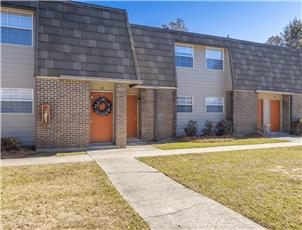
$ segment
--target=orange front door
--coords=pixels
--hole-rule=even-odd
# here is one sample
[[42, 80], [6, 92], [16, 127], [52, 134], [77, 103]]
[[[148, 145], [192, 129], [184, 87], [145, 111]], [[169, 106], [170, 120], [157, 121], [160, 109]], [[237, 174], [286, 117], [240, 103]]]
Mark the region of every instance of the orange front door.
[[[104, 92], [105, 93], [99, 92], [93, 92], [91, 93], [90, 102], [90, 141], [91, 143], [106, 142], [111, 142], [112, 140], [113, 128], [113, 116], [112, 112], [106, 116], [101, 116], [94, 112], [93, 107], [94, 102], [98, 99], [103, 96], [113, 104], [113, 97], [112, 93]], [[105, 105], [103, 104], [99, 106], [101, 110], [104, 109]]]
[[128, 95], [127, 98], [127, 137], [137, 137], [137, 96], [135, 95]]
[[272, 132], [276, 132], [280, 131], [280, 101], [278, 100], [271, 100], [270, 103], [270, 112], [271, 130]]
[[258, 128], [261, 129], [262, 129], [263, 121], [263, 100], [258, 100]]

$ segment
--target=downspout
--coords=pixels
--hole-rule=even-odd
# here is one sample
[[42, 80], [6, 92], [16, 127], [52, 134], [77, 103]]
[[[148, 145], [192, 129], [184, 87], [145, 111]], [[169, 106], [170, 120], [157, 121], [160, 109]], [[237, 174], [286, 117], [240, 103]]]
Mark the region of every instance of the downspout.
[[289, 118], [290, 122], [289, 126], [290, 124], [289, 130], [291, 135], [292, 131], [292, 125], [291, 125], [293, 120], [292, 116], [293, 112], [292, 109], [293, 109], [292, 105], [293, 101], [292, 97], [294, 96], [290, 95], [289, 101], [289, 105], [290, 109], [289, 108], [290, 113]]
[[234, 95], [235, 86], [234, 79], [233, 64], [232, 60], [231, 49], [229, 45], [228, 47], [228, 51], [230, 66], [231, 77], [232, 85], [232, 91], [231, 102], [232, 100], [231, 105], [232, 105], [231, 110], [231, 121], [233, 125], [234, 121], [233, 123], [234, 116], [233, 108], [234, 106], [234, 99], [233, 101]]
[[129, 23], [128, 16], [127, 12], [125, 12], [125, 18], [127, 29], [128, 34], [130, 41], [130, 45], [132, 53], [132, 55], [135, 71], [137, 79], [137, 80], [141, 80], [140, 74], [139, 67], [137, 60], [137, 58], [135, 50], [135, 45], [132, 34], [131, 29], [131, 27]]
[[229, 59], [230, 63], [230, 70], [231, 74], [232, 86], [233, 92], [235, 89], [235, 85], [234, 81], [235, 82], [234, 78], [233, 65], [232, 57], [231, 52], [232, 52], [230, 46], [228, 46]]
[[177, 92], [178, 86], [177, 77], [175, 56], [175, 42], [173, 43], [172, 52], [172, 60], [174, 64], [174, 69], [173, 67], [174, 72], [175, 82], [176, 89], [174, 95], [174, 112], [173, 110], [174, 116], [174, 124], [173, 137], [176, 137], [177, 121]]
[[158, 100], [157, 89], [154, 89], [154, 139], [156, 142], [159, 138], [158, 137], [158, 128], [157, 124], [158, 120], [158, 110], [157, 103], [158, 105], [157, 100]]

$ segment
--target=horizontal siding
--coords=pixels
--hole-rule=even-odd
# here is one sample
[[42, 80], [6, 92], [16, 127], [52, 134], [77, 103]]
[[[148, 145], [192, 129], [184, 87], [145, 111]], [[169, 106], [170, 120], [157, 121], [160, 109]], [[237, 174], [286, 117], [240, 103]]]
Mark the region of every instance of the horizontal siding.
[[202, 134], [202, 130], [204, 127], [204, 125], [207, 120], [215, 122], [226, 118], [225, 113], [206, 113], [205, 106], [205, 100], [207, 96], [220, 97], [225, 97], [225, 91], [231, 90], [231, 76], [227, 52], [225, 49], [224, 70], [222, 71], [218, 71], [206, 70], [205, 47], [201, 46], [194, 46], [194, 69], [186, 68], [177, 68], [177, 79], [178, 85], [177, 96], [193, 96], [193, 113], [177, 113], [177, 135], [184, 135], [184, 128], [189, 120], [197, 121], [198, 125], [198, 135]]
[[1, 136], [4, 137], [15, 137], [19, 139], [23, 145], [34, 145], [35, 139], [35, 114], [25, 115], [17, 114], [19, 115], [5, 114], [0, 114], [2, 115], [1, 120]]
[[[27, 88], [34, 89], [34, 47], [29, 47], [13, 45], [1, 45], [1, 88]], [[1, 137], [16, 137], [21, 141], [23, 145], [34, 145], [35, 141], [35, 114], [1, 114]]]
[[2, 88], [34, 88], [34, 47], [29, 47], [10, 45], [1, 45], [1, 67], [2, 65], [1, 74], [1, 78]]

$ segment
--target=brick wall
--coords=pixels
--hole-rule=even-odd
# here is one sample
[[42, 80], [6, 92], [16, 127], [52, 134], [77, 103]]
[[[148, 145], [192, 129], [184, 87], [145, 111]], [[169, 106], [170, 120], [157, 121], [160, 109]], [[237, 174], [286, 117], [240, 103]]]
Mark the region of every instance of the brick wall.
[[139, 129], [140, 138], [145, 141], [160, 140], [166, 139], [175, 136], [176, 126], [176, 90], [164, 89], [139, 89], [140, 102], [139, 111], [140, 116]]
[[139, 95], [140, 99], [139, 106], [139, 136], [142, 140], [146, 141], [150, 141], [154, 140], [154, 123], [155, 113], [154, 109], [155, 91], [154, 89], [139, 89]]
[[[63, 80], [51, 78], [36, 78], [36, 91], [35, 95], [36, 115], [36, 149], [57, 148], [84, 147], [89, 145], [89, 128], [90, 124], [89, 122], [90, 118], [89, 109], [89, 95], [90, 97], [89, 84], [87, 81], [81, 81]], [[50, 122], [46, 123], [41, 123], [41, 111], [40, 106], [45, 103], [50, 105], [51, 111]]]
[[294, 120], [298, 119], [302, 117], [302, 95], [293, 95], [292, 98], [292, 120]]
[[288, 95], [282, 95], [282, 131], [285, 132], [289, 132], [290, 130], [290, 96]]
[[120, 147], [126, 147], [127, 143], [127, 85], [125, 84], [116, 83], [115, 85], [114, 92], [114, 110], [113, 108], [114, 116], [114, 128], [115, 144]]
[[252, 133], [256, 131], [257, 130], [258, 108], [257, 104], [258, 102], [257, 94], [255, 92], [239, 91], [234, 91], [233, 94], [233, 126], [234, 134], [237, 135], [247, 135]]
[[157, 89], [155, 92], [155, 97], [156, 101], [155, 106], [155, 120], [156, 124], [155, 129], [155, 140], [160, 140], [172, 137], [175, 135], [176, 129], [176, 90], [162, 89]]

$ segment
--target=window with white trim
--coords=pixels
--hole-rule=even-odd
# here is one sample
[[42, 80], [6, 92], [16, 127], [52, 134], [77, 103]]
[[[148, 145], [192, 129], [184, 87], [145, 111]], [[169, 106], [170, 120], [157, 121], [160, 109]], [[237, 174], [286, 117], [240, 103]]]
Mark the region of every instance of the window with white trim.
[[2, 10], [0, 11], [1, 17], [1, 43], [10, 44], [15, 44], [19, 45], [32, 46], [32, 36], [33, 22], [33, 18], [32, 14], [28, 13], [23, 13], [15, 11], [6, 10]]
[[175, 48], [175, 56], [176, 66], [178, 67], [182, 67], [193, 68], [193, 47], [186, 46], [182, 46], [176, 45]]
[[206, 97], [206, 112], [209, 113], [223, 113], [224, 109], [224, 98], [222, 97]]
[[29, 89], [11, 88], [1, 88], [0, 91], [1, 112], [2, 113], [33, 113], [33, 89]]
[[218, 49], [208, 48], [206, 50], [206, 63], [207, 69], [214, 70], [223, 70], [224, 63], [224, 52], [222, 49]]
[[183, 112], [192, 113], [193, 105], [193, 98], [190, 96], [179, 96], [181, 97], [177, 97], [177, 112]]

